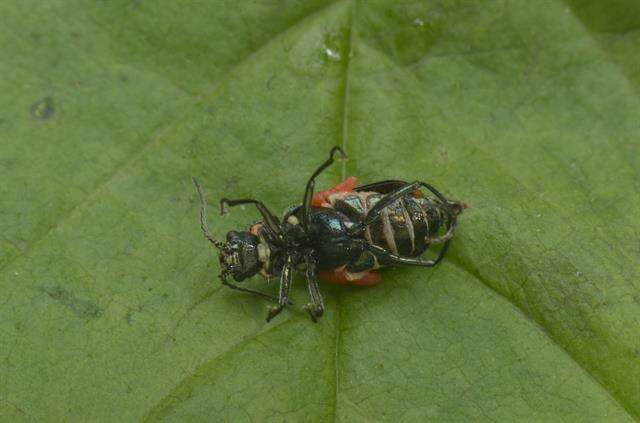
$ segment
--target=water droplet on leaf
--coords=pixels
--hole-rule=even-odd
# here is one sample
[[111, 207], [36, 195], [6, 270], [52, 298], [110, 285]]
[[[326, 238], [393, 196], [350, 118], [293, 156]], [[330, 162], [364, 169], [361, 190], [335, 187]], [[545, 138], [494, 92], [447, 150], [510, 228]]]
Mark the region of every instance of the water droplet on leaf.
[[326, 46], [324, 46], [325, 54], [328, 59], [332, 61], [340, 61], [341, 59], [341, 55], [338, 51]]

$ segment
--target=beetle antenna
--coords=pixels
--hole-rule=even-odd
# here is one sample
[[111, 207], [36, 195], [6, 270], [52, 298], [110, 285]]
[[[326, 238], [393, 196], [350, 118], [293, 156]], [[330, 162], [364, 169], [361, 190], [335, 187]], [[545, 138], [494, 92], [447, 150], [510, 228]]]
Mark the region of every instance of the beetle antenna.
[[195, 177], [191, 177], [196, 187], [199, 196], [200, 202], [200, 218], [201, 228], [206, 239], [208, 239], [217, 249], [222, 249], [223, 245], [221, 242], [216, 240], [209, 230], [206, 219], [206, 203], [204, 193], [199, 183]]

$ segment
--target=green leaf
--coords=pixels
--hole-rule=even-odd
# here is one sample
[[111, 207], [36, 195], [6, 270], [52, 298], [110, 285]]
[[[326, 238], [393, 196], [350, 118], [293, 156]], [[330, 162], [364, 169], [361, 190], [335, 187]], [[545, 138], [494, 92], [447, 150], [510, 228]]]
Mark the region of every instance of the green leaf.
[[[0, 3], [0, 92], [0, 290], [0, 421], [136, 421], [140, 420], [311, 421], [631, 421], [640, 419], [640, 148], [640, 6], [635, 0], [499, 1], [283, 1], [217, 2], [29, 0]], [[371, 290], [323, 285], [327, 311], [320, 323], [312, 324], [300, 306], [307, 301], [303, 278], [296, 279], [295, 303], [268, 325], [263, 300], [220, 287], [217, 259], [199, 231], [197, 196], [189, 177], [199, 176], [212, 205], [223, 196], [261, 198], [275, 212], [301, 200], [305, 180], [336, 143], [346, 148], [351, 160], [324, 173], [320, 185], [327, 187], [352, 174], [364, 183], [391, 178], [429, 181], [453, 198], [470, 202], [446, 260], [435, 269], [403, 268], [383, 269], [383, 283]], [[222, 218], [212, 213], [209, 224], [217, 237], [255, 221], [257, 214], [249, 207]], [[249, 286], [274, 291], [278, 288], [255, 279]]]

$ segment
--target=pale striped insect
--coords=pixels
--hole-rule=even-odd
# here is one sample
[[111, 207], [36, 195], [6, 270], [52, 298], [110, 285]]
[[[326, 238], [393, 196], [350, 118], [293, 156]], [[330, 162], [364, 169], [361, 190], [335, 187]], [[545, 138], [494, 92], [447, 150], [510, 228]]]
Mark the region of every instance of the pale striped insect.
[[[385, 181], [356, 187], [355, 178], [350, 178], [331, 190], [320, 193], [314, 200], [316, 206], [329, 207], [343, 214], [352, 222], [363, 222], [362, 237], [371, 245], [378, 248], [377, 254], [370, 254], [359, 258], [358, 263], [322, 275], [324, 279], [340, 283], [350, 283], [370, 285], [379, 282], [379, 277], [370, 271], [385, 265], [399, 264], [397, 257], [406, 258], [408, 264], [419, 264], [414, 258], [420, 256], [433, 244], [444, 244], [435, 260], [424, 261], [420, 260], [421, 264], [436, 265], [444, 256], [448, 247], [448, 242], [453, 236], [457, 222], [457, 216], [467, 207], [466, 203], [446, 200], [439, 192], [429, 185], [418, 182], [412, 183], [397, 180]], [[384, 208], [377, 207], [379, 216], [371, 222], [366, 222], [370, 211], [384, 198], [386, 204]], [[425, 197], [420, 189], [425, 187], [435, 194], [436, 199]], [[391, 255], [386, 254], [381, 250], [388, 251]], [[392, 255], [394, 260], [387, 260]]]

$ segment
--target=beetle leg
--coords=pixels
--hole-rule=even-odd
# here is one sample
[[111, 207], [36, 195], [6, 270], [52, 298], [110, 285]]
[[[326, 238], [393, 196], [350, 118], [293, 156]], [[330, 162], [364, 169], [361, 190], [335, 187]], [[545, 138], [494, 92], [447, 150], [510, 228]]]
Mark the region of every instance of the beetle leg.
[[360, 192], [364, 192], [371, 191], [383, 194], [386, 194], [392, 192], [397, 189], [403, 187], [408, 184], [408, 182], [399, 180], [387, 180], [356, 187], [353, 191]]
[[[395, 190], [390, 192], [379, 200], [368, 212], [362, 221], [350, 230], [353, 235], [361, 233], [365, 228], [378, 220], [381, 216], [381, 211], [402, 197], [422, 187], [426, 188], [434, 194], [438, 199], [447, 212], [447, 233], [441, 237], [432, 239], [430, 243], [442, 243], [447, 241], [452, 238], [456, 225], [456, 215], [452, 208], [452, 204], [457, 204], [449, 201], [436, 189], [429, 184], [420, 181], [416, 181], [410, 184], [409, 183]], [[401, 181], [393, 181], [399, 183]]]
[[317, 168], [308, 181], [305, 190], [303, 201], [303, 228], [307, 229], [309, 220], [310, 218], [311, 206], [315, 184], [315, 178], [325, 169], [333, 163], [335, 153], [338, 152], [344, 160], [348, 157], [341, 147], [336, 146], [331, 149], [329, 157], [324, 163]]
[[222, 198], [220, 201], [220, 208], [221, 214], [226, 214], [227, 212], [226, 206], [236, 206], [246, 204], [254, 204], [262, 216], [266, 226], [278, 239], [282, 239], [282, 233], [280, 227], [279, 221], [260, 200], [246, 199], [230, 200], [226, 198]]
[[365, 228], [378, 220], [381, 216], [382, 210], [405, 195], [414, 191], [420, 187], [420, 182], [413, 182], [415, 183], [408, 184], [389, 193], [380, 199], [367, 213], [363, 220], [351, 229], [350, 232], [355, 235], [362, 232]]
[[442, 236], [430, 239], [429, 242], [433, 244], [448, 242], [453, 236], [457, 223], [457, 217], [464, 209], [469, 207], [468, 203], [447, 200], [441, 193], [432, 186], [426, 183], [420, 182], [421, 186], [426, 188], [436, 195], [441, 202], [447, 212], [447, 232]]
[[379, 262], [384, 265], [392, 265], [396, 264], [409, 265], [413, 265], [425, 267], [432, 267], [438, 264], [443, 258], [448, 249], [450, 240], [447, 240], [444, 244], [435, 260], [425, 260], [420, 258], [406, 257], [402, 257], [375, 245], [368, 244], [367, 248], [375, 254]]
[[311, 302], [306, 304], [304, 307], [309, 313], [314, 322], [324, 314], [324, 308], [323, 299], [319, 289], [318, 278], [316, 266], [316, 261], [311, 254], [308, 254], [306, 258], [306, 276], [308, 284], [309, 295]]
[[294, 271], [293, 264], [293, 259], [291, 255], [289, 255], [286, 260], [286, 262], [282, 269], [280, 277], [280, 281], [279, 296], [278, 305], [270, 308], [267, 316], [266, 321], [268, 322], [280, 313], [287, 303], [289, 291], [292, 284]]

